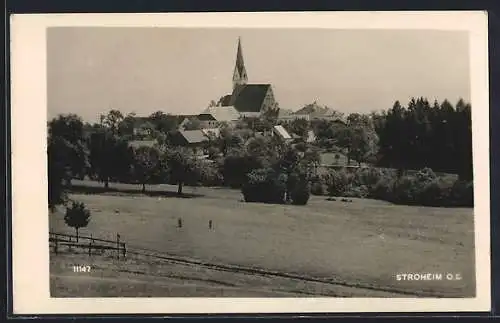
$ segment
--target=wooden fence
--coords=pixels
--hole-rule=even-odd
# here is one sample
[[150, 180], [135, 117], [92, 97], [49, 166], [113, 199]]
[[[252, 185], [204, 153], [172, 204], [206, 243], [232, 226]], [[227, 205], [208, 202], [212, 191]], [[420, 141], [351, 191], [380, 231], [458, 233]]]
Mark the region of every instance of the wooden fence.
[[116, 234], [116, 240], [108, 240], [96, 238], [92, 236], [79, 236], [68, 234], [49, 232], [49, 243], [55, 254], [59, 253], [61, 251], [61, 247], [65, 246], [70, 249], [77, 248], [88, 251], [88, 255], [90, 256], [94, 253], [101, 253], [107, 250], [115, 252], [117, 258], [125, 257], [127, 252], [126, 244], [120, 240], [120, 235]]

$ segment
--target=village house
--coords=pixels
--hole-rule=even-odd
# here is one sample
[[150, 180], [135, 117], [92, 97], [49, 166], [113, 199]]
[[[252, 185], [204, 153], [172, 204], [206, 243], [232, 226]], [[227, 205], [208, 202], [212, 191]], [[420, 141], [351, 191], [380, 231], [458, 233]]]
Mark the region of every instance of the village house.
[[312, 143], [316, 141], [316, 136], [313, 130], [308, 130], [306, 137], [306, 142], [308, 143]]
[[142, 147], [154, 147], [158, 144], [157, 140], [133, 140], [128, 142], [129, 147], [130, 147], [135, 150]]
[[310, 116], [307, 114], [300, 114], [302, 113], [297, 114], [289, 111], [280, 109], [277, 120], [279, 122], [286, 123], [301, 119], [308, 121], [310, 120]]
[[225, 125], [232, 126], [240, 117], [240, 115], [236, 109], [232, 106], [220, 106], [218, 107], [208, 107], [201, 113], [196, 117], [200, 122], [201, 128], [216, 128]]
[[199, 121], [197, 115], [178, 115], [178, 124], [177, 128], [180, 130], [185, 130], [185, 128], [190, 122], [195, 121]]
[[184, 147], [192, 149], [197, 155], [201, 156], [206, 154], [206, 148], [210, 140], [214, 140], [220, 137], [220, 128], [204, 128], [206, 129], [194, 130], [178, 130], [170, 134], [168, 140], [171, 145]]
[[134, 138], [147, 138], [151, 137], [154, 131], [154, 126], [150, 121], [148, 117], [135, 117], [133, 121], [133, 134]]
[[275, 125], [277, 126], [273, 126], [272, 131], [270, 134], [272, 136], [276, 136], [282, 141], [286, 143], [293, 141], [293, 137], [288, 133], [284, 127], [280, 125]]

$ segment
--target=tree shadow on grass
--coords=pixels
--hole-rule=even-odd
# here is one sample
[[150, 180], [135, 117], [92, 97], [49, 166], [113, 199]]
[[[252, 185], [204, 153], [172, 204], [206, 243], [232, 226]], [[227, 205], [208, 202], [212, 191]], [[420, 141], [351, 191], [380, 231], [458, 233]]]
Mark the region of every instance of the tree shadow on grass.
[[123, 196], [126, 195], [142, 195], [152, 197], [175, 198], [191, 198], [204, 197], [204, 194], [192, 193], [183, 193], [179, 195], [177, 191], [173, 191], [162, 189], [155, 188], [154, 190], [150, 189], [151, 190], [146, 189], [146, 192], [143, 192], [141, 188], [120, 188], [110, 187], [106, 188], [102, 186], [93, 186], [77, 185], [73, 184], [69, 189], [70, 194], [71, 193], [93, 195], [100, 195], [98, 194], [107, 195]]

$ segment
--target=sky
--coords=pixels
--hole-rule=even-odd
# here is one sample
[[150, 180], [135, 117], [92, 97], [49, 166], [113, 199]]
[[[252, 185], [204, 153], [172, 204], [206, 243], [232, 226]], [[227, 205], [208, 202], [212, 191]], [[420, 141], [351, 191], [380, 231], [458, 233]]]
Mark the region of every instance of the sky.
[[125, 114], [133, 112], [143, 117], [159, 110], [174, 114], [196, 114], [206, 108], [211, 100], [216, 100], [232, 91], [232, 78], [236, 56], [238, 37], [241, 37], [245, 65], [250, 83], [271, 83], [280, 108], [296, 110], [314, 101], [344, 113], [364, 113], [389, 109], [397, 99], [404, 105], [413, 97], [427, 97], [430, 101], [447, 99], [454, 103], [460, 98], [470, 101], [469, 49], [467, 33], [462, 31], [415, 30], [350, 30], [328, 29], [251, 29], [136, 27], [51, 27], [47, 35], [47, 64], [48, 118], [64, 113], [76, 113], [89, 122], [97, 121], [99, 115], [116, 108]]

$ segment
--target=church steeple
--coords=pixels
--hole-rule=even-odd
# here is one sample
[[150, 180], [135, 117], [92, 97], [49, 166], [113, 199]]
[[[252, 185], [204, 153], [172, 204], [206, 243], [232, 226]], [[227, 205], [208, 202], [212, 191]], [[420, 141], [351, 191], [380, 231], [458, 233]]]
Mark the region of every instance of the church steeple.
[[248, 79], [246, 71], [244, 64], [242, 49], [241, 43], [241, 39], [239, 37], [238, 39], [238, 46], [237, 51], [236, 62], [234, 71], [233, 76], [233, 88], [234, 88], [238, 85], [242, 85], [247, 83]]

